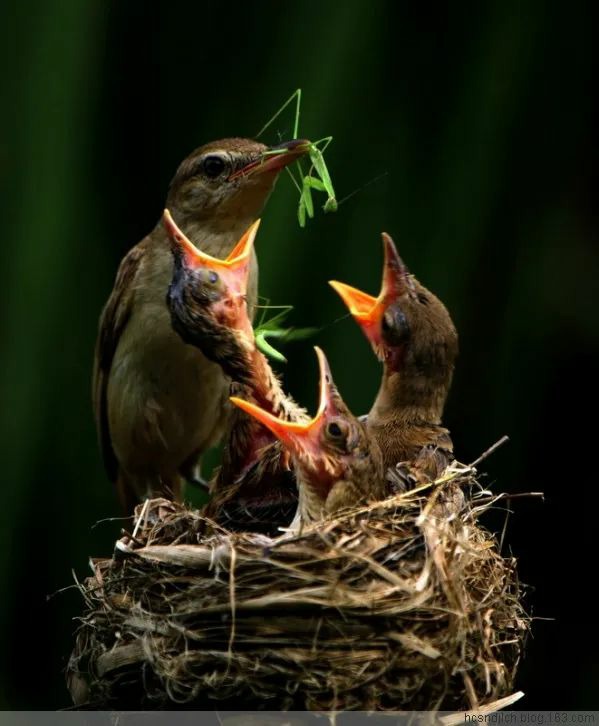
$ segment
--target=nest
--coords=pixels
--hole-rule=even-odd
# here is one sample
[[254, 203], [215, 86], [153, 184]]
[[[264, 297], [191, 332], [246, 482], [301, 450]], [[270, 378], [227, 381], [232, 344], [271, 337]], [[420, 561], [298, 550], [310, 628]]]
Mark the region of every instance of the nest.
[[194, 708], [358, 710], [440, 709], [447, 710], [482, 707], [510, 693], [528, 622], [520, 603], [521, 591], [513, 559], [501, 556], [496, 538], [478, 523], [478, 517], [498, 499], [476, 484], [473, 470], [455, 465], [437, 483], [399, 493], [377, 504], [348, 511], [296, 533], [272, 538], [257, 534], [228, 532], [211, 525], [198, 512], [159, 498], [138, 507], [134, 534], [118, 541], [113, 558], [92, 561], [93, 575], [80, 587], [85, 603], [66, 677], [76, 705], [109, 708]]

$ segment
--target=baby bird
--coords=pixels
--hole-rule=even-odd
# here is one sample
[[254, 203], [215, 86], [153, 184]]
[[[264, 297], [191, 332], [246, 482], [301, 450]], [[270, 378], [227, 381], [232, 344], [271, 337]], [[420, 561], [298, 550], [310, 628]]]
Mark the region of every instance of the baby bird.
[[[257, 349], [247, 306], [247, 286], [254, 241], [260, 220], [251, 226], [224, 261], [199, 251], [176, 225], [167, 210], [163, 218], [174, 256], [174, 275], [166, 298], [173, 327], [185, 342], [197, 347], [208, 359], [217, 363], [232, 382], [232, 391], [256, 403], [275, 416], [294, 421], [307, 420], [306, 412], [284, 393], [265, 356]], [[297, 490], [287, 456], [272, 434], [254, 419], [235, 408], [220, 470], [211, 485], [212, 498], [203, 513], [230, 529], [257, 529], [266, 533], [277, 533], [278, 527], [289, 522], [297, 504]]]
[[453, 458], [453, 444], [448, 430], [441, 425], [443, 410], [450, 386], [458, 350], [458, 337], [449, 313], [441, 301], [414, 278], [402, 261], [390, 236], [383, 232], [384, 262], [382, 289], [377, 299], [342, 282], [330, 281], [331, 285], [338, 293], [365, 334], [378, 358], [383, 362], [383, 375], [378, 395], [367, 417], [367, 427], [380, 446], [386, 468], [401, 462], [413, 463], [418, 478], [436, 479]]
[[360, 505], [384, 497], [386, 490], [382, 455], [378, 445], [365, 426], [353, 416], [342, 399], [334, 383], [328, 362], [322, 350], [316, 346], [320, 372], [320, 393], [318, 410], [313, 420], [294, 422], [279, 418], [253, 403], [238, 397], [232, 397], [231, 401], [266, 427], [279, 439], [291, 456], [299, 491], [298, 511], [292, 529], [302, 524], [309, 524], [347, 507]]
[[[183, 479], [194, 479], [202, 452], [221, 441], [231, 410], [228, 400], [228, 384], [219, 367], [209, 362], [198, 350], [184, 344], [172, 329], [164, 298], [173, 274], [172, 258], [163, 225], [159, 224], [123, 258], [113, 288], [101, 316], [95, 354], [92, 394], [99, 441], [107, 473], [115, 483], [123, 508], [128, 515], [143, 496], [162, 495], [179, 499]], [[195, 150], [182, 162], [171, 183], [167, 199], [168, 206], [189, 237], [210, 254], [224, 257], [230, 252], [243, 231], [259, 216], [282, 169], [308, 151], [310, 142], [295, 139], [270, 149], [251, 139], [230, 138], [210, 143]], [[252, 311], [257, 295], [257, 264], [255, 258], [251, 261], [248, 303]]]

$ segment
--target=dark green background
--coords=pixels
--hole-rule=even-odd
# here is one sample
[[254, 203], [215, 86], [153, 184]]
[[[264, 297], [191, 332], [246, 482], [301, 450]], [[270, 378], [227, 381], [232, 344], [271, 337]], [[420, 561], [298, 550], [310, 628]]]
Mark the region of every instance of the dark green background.
[[[591, 181], [595, 166], [592, 108], [590, 4], [527, 2], [454, 3], [450, 12], [415, 3], [345, 0], [337, 2], [176, 2], [33, 0], [2, 5], [0, 20], [0, 182], [2, 299], [0, 393], [1, 488], [0, 565], [0, 706], [25, 708], [60, 707], [69, 704], [62, 677], [79, 602], [72, 590], [46, 602], [47, 595], [72, 582], [71, 567], [84, 577], [88, 555], [109, 555], [116, 524], [90, 528], [96, 520], [118, 514], [113, 492], [103, 473], [95, 441], [89, 396], [91, 363], [97, 320], [122, 254], [152, 228], [161, 211], [168, 181], [181, 158], [201, 142], [228, 135], [252, 135], [296, 86], [305, 89], [300, 134], [315, 138], [331, 133], [336, 137], [327, 157], [341, 199], [354, 192], [335, 215], [320, 215], [304, 230], [298, 229], [292, 185], [282, 178], [265, 215], [258, 242], [262, 292], [276, 302], [296, 305], [294, 323], [326, 325], [316, 341], [326, 349], [339, 387], [355, 412], [366, 412], [376, 391], [380, 369], [351, 319], [335, 322], [345, 311], [326, 283], [332, 276], [376, 293], [381, 269], [380, 230], [392, 232], [410, 269], [446, 302], [461, 334], [461, 356], [446, 417], [461, 460], [469, 461], [506, 432], [513, 440], [485, 464], [496, 491], [545, 490], [547, 502], [515, 501], [506, 542], [519, 557], [522, 580], [536, 586], [528, 601], [537, 621], [518, 685], [528, 694], [522, 708], [599, 709], [596, 643], [596, 511], [596, 426], [591, 401], [599, 334], [592, 292], [597, 287], [598, 259]], [[287, 386], [299, 400], [313, 406], [317, 373], [310, 344], [288, 347]], [[271, 128], [269, 142], [290, 135], [290, 116]]]

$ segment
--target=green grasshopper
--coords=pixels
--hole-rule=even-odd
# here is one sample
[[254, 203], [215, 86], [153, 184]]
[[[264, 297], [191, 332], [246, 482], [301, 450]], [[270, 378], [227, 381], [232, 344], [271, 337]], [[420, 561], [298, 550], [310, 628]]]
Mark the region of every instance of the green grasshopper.
[[[324, 213], [337, 211], [337, 203], [333, 186], [324, 158], [323, 153], [334, 137], [325, 138], [310, 145], [309, 155], [312, 166], [307, 175], [303, 177], [298, 212], [298, 220], [301, 227], [305, 227], [306, 215], [311, 219], [314, 215], [314, 209], [311, 194], [312, 190], [327, 193], [327, 199], [323, 207]], [[319, 177], [311, 176], [312, 168]], [[324, 142], [323, 148], [321, 149], [316, 145]]]
[[[305, 227], [307, 217], [311, 219], [314, 215], [314, 206], [312, 198], [312, 191], [326, 193], [328, 198], [323, 206], [324, 213], [336, 211], [338, 206], [332, 181], [324, 159], [324, 152], [333, 139], [331, 135], [309, 145], [309, 156], [311, 165], [306, 175], [299, 159], [297, 165], [299, 181], [288, 166], [287, 170], [300, 196], [297, 214], [300, 227]], [[301, 89], [297, 89], [258, 133], [257, 138], [267, 129], [295, 98], [296, 104], [293, 138], [298, 138], [301, 97]], [[264, 154], [267, 155], [287, 152], [274, 150]], [[314, 170], [316, 176], [311, 175]]]
[[270, 306], [267, 304], [264, 308], [280, 308], [281, 311], [268, 320], [264, 320], [265, 312], [254, 332], [257, 348], [266, 356], [281, 363], [286, 363], [287, 359], [267, 341], [273, 339], [285, 342], [307, 338], [318, 332], [318, 328], [283, 328], [280, 324], [289, 314], [292, 310], [294, 306]]

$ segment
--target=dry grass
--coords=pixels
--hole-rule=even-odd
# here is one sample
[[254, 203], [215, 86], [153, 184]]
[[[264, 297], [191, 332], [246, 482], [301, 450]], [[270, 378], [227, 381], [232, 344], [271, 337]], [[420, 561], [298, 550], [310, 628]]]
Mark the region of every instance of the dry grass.
[[254, 534], [232, 534], [215, 528], [206, 536], [207, 523], [199, 513], [163, 500], [153, 500], [140, 507], [134, 533], [118, 541], [113, 558], [93, 561], [93, 574], [81, 588], [85, 603], [67, 676], [74, 703], [110, 707], [185, 708], [350, 709], [461, 709], [482, 706], [510, 694], [528, 622], [522, 609], [514, 559], [501, 556], [495, 537], [478, 524], [478, 517], [498, 500], [477, 486], [473, 470], [456, 465], [436, 484], [398, 494], [375, 505], [352, 510], [296, 534], [271, 538]]

